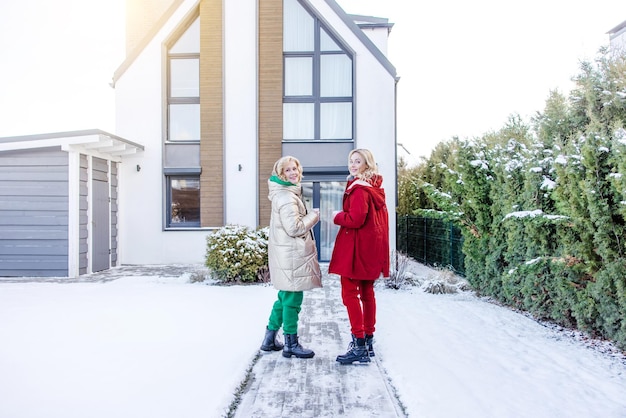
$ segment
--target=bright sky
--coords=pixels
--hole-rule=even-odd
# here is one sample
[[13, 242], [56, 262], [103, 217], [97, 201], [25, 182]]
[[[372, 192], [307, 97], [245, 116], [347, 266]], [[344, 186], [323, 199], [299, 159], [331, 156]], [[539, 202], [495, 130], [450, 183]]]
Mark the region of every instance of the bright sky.
[[85, 129], [101, 129], [114, 134], [114, 90], [109, 86], [114, 72], [124, 59], [124, 0], [28, 0], [5, 0], [0, 3], [0, 54], [2, 61], [0, 68], [0, 79], [3, 83], [0, 101], [0, 136], [26, 135]]
[[[570, 79], [578, 73], [580, 60], [592, 58], [600, 46], [608, 44], [608, 31], [626, 19], [626, 0], [597, 0], [592, 3], [575, 0], [530, 0], [515, 3], [492, 0], [421, 2], [402, 0], [337, 0], [347, 13], [385, 17], [395, 24], [389, 37], [389, 57], [401, 79], [398, 85], [398, 139], [411, 153], [411, 159], [429, 155], [435, 144], [453, 136], [470, 137], [503, 127], [510, 115], [517, 113], [526, 119], [543, 108], [551, 88], [567, 93], [571, 87]], [[124, 56], [124, 1], [44, 0], [17, 1], [13, 0], [0, 3], [0, 52], [3, 64], [0, 68], [0, 76], [4, 83], [0, 101], [0, 136], [22, 135], [69, 130], [97, 128], [114, 133], [113, 90], [107, 85]]]
[[498, 0], [419, 2], [400, 0], [337, 0], [346, 12], [387, 18], [395, 24], [389, 38], [389, 57], [401, 79], [398, 85], [398, 140], [412, 153], [411, 157], [428, 156], [436, 143], [455, 137], [473, 137], [503, 127], [510, 115], [519, 114], [526, 120], [543, 109], [550, 90], [558, 89], [566, 95], [572, 87], [571, 78], [579, 73], [579, 61], [593, 58], [600, 47], [608, 44], [609, 39], [606, 33], [626, 19], [626, 2], [622, 0], [598, 0], [591, 3], [578, 0], [529, 0], [522, 2], [505, 2]]

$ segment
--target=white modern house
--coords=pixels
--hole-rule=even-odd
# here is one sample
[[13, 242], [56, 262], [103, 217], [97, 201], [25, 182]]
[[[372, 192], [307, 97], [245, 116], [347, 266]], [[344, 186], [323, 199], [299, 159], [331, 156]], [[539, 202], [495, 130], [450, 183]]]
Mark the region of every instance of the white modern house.
[[[205, 257], [207, 235], [227, 224], [240, 224], [255, 228], [269, 225], [270, 203], [267, 197], [267, 181], [275, 161], [285, 154], [297, 157], [304, 166], [303, 190], [310, 207], [320, 207], [322, 220], [315, 229], [321, 261], [329, 260], [337, 229], [331, 221], [331, 212], [340, 208], [346, 179], [348, 151], [358, 147], [372, 150], [384, 179], [390, 216], [390, 242], [395, 243], [396, 170], [396, 70], [386, 57], [387, 41], [392, 25], [386, 19], [346, 14], [334, 0], [127, 0], [127, 55], [113, 76], [116, 101], [116, 134], [96, 130], [0, 139], [0, 213], [12, 218], [0, 223], [0, 276], [76, 276], [123, 264], [202, 263]], [[57, 161], [53, 212], [41, 182], [49, 179], [50, 161]], [[16, 186], [16, 169], [29, 174], [33, 188]]]
[[623, 52], [626, 51], [626, 21], [624, 21], [607, 32], [609, 36], [610, 46], [611, 49]]

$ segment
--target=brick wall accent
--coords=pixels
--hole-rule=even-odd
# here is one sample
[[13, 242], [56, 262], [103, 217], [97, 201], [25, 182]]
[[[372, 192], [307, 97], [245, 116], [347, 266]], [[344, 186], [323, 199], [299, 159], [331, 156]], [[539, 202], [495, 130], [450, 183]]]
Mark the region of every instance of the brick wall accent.
[[269, 225], [271, 206], [268, 196], [268, 189], [267, 182], [274, 164], [282, 155], [283, 121], [283, 26], [283, 0], [259, 0], [259, 7], [259, 112], [259, 207], [259, 226], [263, 227]]
[[224, 202], [223, 171], [224, 150], [223, 125], [223, 54], [222, 29], [223, 25], [222, 0], [203, 0], [200, 4], [200, 98], [201, 120], [200, 162], [202, 169], [200, 181], [201, 205], [201, 227], [213, 227], [222, 226], [224, 222]]

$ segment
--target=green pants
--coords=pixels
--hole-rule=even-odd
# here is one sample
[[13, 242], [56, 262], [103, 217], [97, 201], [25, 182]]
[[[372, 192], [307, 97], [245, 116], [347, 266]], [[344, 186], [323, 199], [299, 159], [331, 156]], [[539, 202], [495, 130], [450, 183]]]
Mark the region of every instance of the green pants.
[[284, 334], [297, 334], [298, 326], [298, 317], [300, 312], [303, 299], [303, 292], [301, 291], [296, 292], [284, 291], [279, 291], [277, 299], [273, 306], [269, 320], [268, 329], [273, 330], [278, 330], [282, 325]]

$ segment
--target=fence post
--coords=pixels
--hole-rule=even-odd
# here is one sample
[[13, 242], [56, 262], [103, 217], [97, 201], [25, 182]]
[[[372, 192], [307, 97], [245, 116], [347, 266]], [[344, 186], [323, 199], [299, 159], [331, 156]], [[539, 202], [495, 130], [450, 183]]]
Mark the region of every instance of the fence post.
[[452, 267], [454, 271], [454, 259], [453, 248], [454, 250], [453, 241], [453, 234], [452, 223], [453, 222], [449, 221], [449, 265], [452, 266]]
[[410, 254], [409, 251], [409, 230], [408, 215], [406, 215], [404, 216], [405, 226], [405, 251], [407, 255]]
[[422, 260], [425, 260], [422, 262], [426, 262], [427, 258], [426, 259], [427, 252], [426, 254], [427, 234], [427, 227], [426, 218], [422, 218], [423, 226], [423, 253]]

